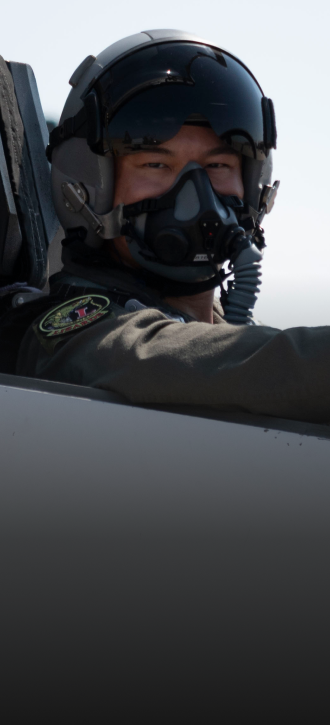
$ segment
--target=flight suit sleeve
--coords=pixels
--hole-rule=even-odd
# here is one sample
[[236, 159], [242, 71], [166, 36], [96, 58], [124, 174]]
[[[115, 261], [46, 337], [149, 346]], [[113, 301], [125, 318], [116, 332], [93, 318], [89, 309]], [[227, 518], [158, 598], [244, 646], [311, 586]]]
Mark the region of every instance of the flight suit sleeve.
[[31, 326], [21, 344], [17, 367], [17, 374], [50, 380], [89, 386], [119, 393], [129, 401], [136, 404], [193, 405], [212, 406], [221, 411], [247, 411], [251, 413], [322, 423], [330, 422], [330, 327], [308, 328], [294, 328], [283, 331], [265, 326], [236, 326], [223, 322], [213, 325], [200, 322], [183, 323], [170, 320], [158, 309], [146, 309], [131, 313], [121, 313], [103, 318], [85, 328], [66, 336], [51, 350], [46, 349]]

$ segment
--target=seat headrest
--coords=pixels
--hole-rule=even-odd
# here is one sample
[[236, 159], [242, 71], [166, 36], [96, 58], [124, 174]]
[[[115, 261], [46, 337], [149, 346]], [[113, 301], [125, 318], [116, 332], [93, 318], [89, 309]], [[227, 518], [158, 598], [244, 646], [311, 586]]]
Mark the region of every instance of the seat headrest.
[[51, 198], [50, 169], [45, 154], [45, 149], [48, 142], [48, 131], [41, 105], [34, 75], [30, 66], [21, 63], [7, 62], [0, 55], [0, 288], [19, 282], [25, 282], [29, 285], [40, 289], [45, 285], [47, 278], [47, 254], [48, 248], [58, 229], [59, 224]]

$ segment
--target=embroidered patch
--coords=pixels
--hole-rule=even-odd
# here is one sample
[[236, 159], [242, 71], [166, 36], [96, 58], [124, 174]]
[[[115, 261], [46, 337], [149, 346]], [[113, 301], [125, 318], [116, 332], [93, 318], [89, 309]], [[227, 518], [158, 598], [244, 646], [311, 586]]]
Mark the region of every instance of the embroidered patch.
[[78, 297], [62, 304], [48, 312], [39, 324], [39, 331], [48, 338], [76, 331], [97, 320], [109, 312], [110, 301], [107, 297], [100, 295]]

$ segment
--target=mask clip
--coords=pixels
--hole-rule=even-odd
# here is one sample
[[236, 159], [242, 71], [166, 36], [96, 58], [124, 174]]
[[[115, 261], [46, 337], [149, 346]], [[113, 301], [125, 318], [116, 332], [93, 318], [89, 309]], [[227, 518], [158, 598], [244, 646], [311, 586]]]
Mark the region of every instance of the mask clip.
[[265, 185], [261, 196], [260, 209], [257, 219], [259, 226], [265, 215], [270, 213], [272, 209], [277, 195], [278, 189], [280, 185], [280, 181], [278, 180], [274, 182], [273, 186]]
[[88, 196], [87, 192], [82, 184], [74, 184], [66, 182], [62, 184], [62, 189], [65, 205], [69, 211], [80, 214], [99, 237], [103, 239], [113, 239], [121, 235], [123, 223], [123, 204], [118, 205], [117, 207], [107, 214], [97, 216], [87, 204]]

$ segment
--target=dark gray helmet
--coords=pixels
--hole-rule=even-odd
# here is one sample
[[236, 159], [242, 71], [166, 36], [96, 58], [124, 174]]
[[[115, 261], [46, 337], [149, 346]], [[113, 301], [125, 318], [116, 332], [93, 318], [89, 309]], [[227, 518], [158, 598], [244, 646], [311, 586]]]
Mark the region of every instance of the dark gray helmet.
[[[51, 133], [47, 156], [52, 159], [52, 183], [54, 204], [63, 228], [67, 231], [80, 227], [87, 229], [86, 242], [89, 246], [99, 247], [105, 237], [110, 239], [118, 235], [119, 224], [111, 216], [114, 185], [114, 155], [132, 153], [160, 144], [175, 136], [187, 119], [207, 121], [216, 133], [243, 156], [244, 208], [245, 228], [250, 229], [271, 208], [274, 195], [271, 185], [272, 157], [271, 149], [276, 147], [276, 132], [274, 111], [272, 101], [265, 97], [257, 81], [244, 64], [231, 54], [191, 34], [174, 30], [155, 30], [133, 35], [110, 46], [97, 57], [88, 56], [76, 70], [69, 81], [72, 87], [58, 125]], [[68, 184], [76, 186], [75, 201], [71, 203], [63, 191]], [[77, 195], [81, 194], [81, 204]]]

